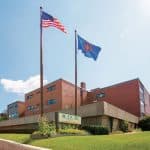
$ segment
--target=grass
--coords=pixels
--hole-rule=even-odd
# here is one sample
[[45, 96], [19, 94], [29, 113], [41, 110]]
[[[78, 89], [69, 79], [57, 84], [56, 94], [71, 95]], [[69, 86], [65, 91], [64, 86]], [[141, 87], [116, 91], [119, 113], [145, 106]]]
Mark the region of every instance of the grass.
[[[150, 132], [140, 132], [142, 133], [126, 134], [109, 135], [101, 136], [70, 136], [53, 138], [38, 140], [31, 140], [27, 143], [36, 146], [44, 147], [53, 149], [54, 150], [98, 150], [149, 150], [150, 148]], [[9, 139], [13, 140], [11, 136], [13, 136], [15, 140], [18, 138], [18, 141], [25, 141], [21, 136], [25, 138], [26, 140], [29, 135], [20, 135], [19, 138], [16, 136], [18, 135], [9, 135]], [[0, 138], [4, 138], [4, 134], [0, 134]], [[5, 139], [7, 138], [8, 139], [6, 136]]]
[[23, 143], [28, 143], [30, 140], [30, 135], [28, 134], [0, 134], [0, 138], [3, 139], [11, 140], [16, 142]]

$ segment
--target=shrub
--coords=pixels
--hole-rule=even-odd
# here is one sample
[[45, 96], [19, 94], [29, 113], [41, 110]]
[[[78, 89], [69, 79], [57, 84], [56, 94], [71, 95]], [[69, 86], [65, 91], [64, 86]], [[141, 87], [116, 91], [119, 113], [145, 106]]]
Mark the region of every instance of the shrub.
[[59, 132], [60, 134], [69, 135], [87, 135], [89, 133], [83, 130], [73, 129], [60, 129]]
[[8, 120], [8, 118], [6, 117], [0, 117], [0, 121]]
[[100, 126], [96, 125], [92, 125], [90, 126], [82, 126], [82, 130], [83, 129], [87, 131], [92, 134], [97, 135], [102, 135], [109, 134], [109, 131], [107, 127]]
[[77, 127], [75, 125], [67, 124], [62, 124], [60, 125], [62, 130], [63, 128], [64, 130], [69, 129], [75, 129]]
[[150, 131], [150, 116], [148, 116], [144, 117], [144, 118], [140, 120], [138, 125], [142, 130], [143, 131]]
[[120, 130], [124, 132], [128, 132], [128, 122], [123, 120], [121, 120], [119, 126]]
[[45, 135], [50, 136], [53, 134], [55, 134], [55, 125], [53, 123], [49, 123], [46, 118], [43, 117], [40, 121], [38, 125], [39, 125], [39, 129], [38, 130], [41, 135]]

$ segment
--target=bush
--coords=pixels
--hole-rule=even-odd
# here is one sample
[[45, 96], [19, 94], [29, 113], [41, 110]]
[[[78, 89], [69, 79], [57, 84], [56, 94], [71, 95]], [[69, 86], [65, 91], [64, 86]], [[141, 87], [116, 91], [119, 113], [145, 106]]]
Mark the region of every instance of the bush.
[[82, 130], [83, 129], [87, 131], [92, 134], [97, 135], [102, 135], [109, 134], [109, 131], [107, 127], [100, 126], [96, 125], [92, 125], [90, 126], [82, 126]]
[[76, 127], [76, 125], [66, 124], [62, 124], [61, 123], [60, 128], [65, 130], [68, 129], [75, 129]]
[[150, 131], [150, 116], [148, 116], [144, 117], [141, 121], [140, 119], [138, 126], [143, 130], [141, 131]]
[[39, 129], [38, 130], [41, 135], [46, 136], [44, 135], [50, 136], [54, 134], [55, 134], [55, 125], [53, 123], [49, 123], [46, 118], [43, 117], [40, 121], [38, 125], [39, 125]]
[[48, 135], [42, 135], [40, 131], [35, 131], [31, 134], [31, 138], [34, 139], [39, 139], [48, 138]]
[[9, 119], [5, 116], [1, 116], [3, 117], [0, 117], [0, 121], [8, 120]]
[[73, 129], [60, 129], [59, 132], [60, 134], [69, 135], [87, 135], [88, 133], [87, 132], [83, 130]]
[[128, 122], [123, 120], [121, 120], [119, 126], [120, 130], [124, 132], [128, 132]]

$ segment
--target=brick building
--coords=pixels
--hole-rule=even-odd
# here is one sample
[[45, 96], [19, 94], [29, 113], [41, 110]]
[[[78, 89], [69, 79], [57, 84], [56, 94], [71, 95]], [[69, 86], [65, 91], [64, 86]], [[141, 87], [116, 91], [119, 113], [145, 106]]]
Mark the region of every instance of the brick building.
[[18, 118], [24, 116], [25, 108], [25, 103], [21, 101], [18, 101], [14, 102], [10, 104], [7, 106], [7, 110], [8, 118], [11, 119]]
[[[64, 109], [66, 109], [73, 108], [75, 103], [75, 98], [74, 94], [75, 88], [74, 84], [62, 79], [59, 79], [55, 81], [44, 86], [43, 91], [44, 98], [43, 99], [44, 109], [44, 113], [58, 111]], [[40, 89], [36, 89], [36, 90], [30, 92], [26, 94], [25, 95], [25, 107], [26, 105], [25, 115], [27, 116], [35, 114], [40, 114], [40, 102], [41, 104], [40, 97]], [[78, 106], [80, 106], [86, 99], [87, 92], [84, 88], [85, 84], [84, 83], [80, 84], [83, 86], [81, 94], [80, 93], [80, 89], [79, 86], [77, 92], [78, 98]]]
[[[97, 88], [90, 91], [86, 91], [86, 84], [82, 82], [80, 86], [77, 91], [78, 101], [78, 113], [82, 118], [82, 124], [100, 125], [107, 126], [111, 132], [112, 131], [119, 130], [120, 121], [124, 120], [128, 121], [130, 129], [133, 129], [137, 124], [140, 118], [145, 115], [150, 115], [150, 96], [148, 92], [144, 86], [139, 79], [135, 79], [128, 81], [124, 82], [110, 86], [102, 88]], [[50, 122], [55, 120], [55, 112], [57, 111], [72, 114], [74, 114], [75, 98], [75, 85], [63, 79], [59, 79], [46, 85], [45, 84], [44, 89], [43, 93], [44, 97], [43, 101], [44, 107], [44, 114]], [[20, 124], [24, 124], [33, 123], [37, 122], [40, 112], [40, 88], [25, 94], [25, 102], [24, 107], [18, 101], [9, 105], [8, 106], [8, 110], [9, 118], [16, 118], [22, 115], [25, 111], [25, 117], [20, 119]], [[19, 117], [18, 119], [10, 120], [4, 123], [0, 124], [2, 126], [6, 125], [6, 123], [10, 124], [14, 123], [14, 125], [18, 124]]]
[[[78, 106], [89, 104], [93, 103], [97, 101], [105, 101], [130, 113], [139, 117], [145, 115], [150, 114], [150, 96], [148, 92], [144, 86], [139, 79], [136, 79], [124, 82], [110, 86], [103, 88], [97, 88], [90, 91], [86, 91], [86, 84], [82, 82], [81, 85], [81, 89], [79, 86], [77, 91], [78, 102]], [[44, 113], [58, 111], [60, 110], [74, 108], [75, 102], [75, 98], [74, 94], [75, 88], [74, 84], [62, 79], [59, 79], [55, 81], [44, 86], [44, 103]], [[30, 92], [26, 94], [25, 95], [25, 104], [26, 108], [25, 113], [26, 116], [36, 114], [40, 114], [40, 89], [36, 89], [36, 90]]]
[[94, 89], [89, 92], [88, 93], [86, 104], [94, 103], [92, 102], [94, 101], [105, 101], [126, 111], [139, 117], [143, 116], [144, 115], [150, 115], [150, 96], [148, 92], [144, 86], [139, 79], [135, 79], [133, 80], [132, 80], [124, 82], [110, 86], [104, 88], [100, 88]]

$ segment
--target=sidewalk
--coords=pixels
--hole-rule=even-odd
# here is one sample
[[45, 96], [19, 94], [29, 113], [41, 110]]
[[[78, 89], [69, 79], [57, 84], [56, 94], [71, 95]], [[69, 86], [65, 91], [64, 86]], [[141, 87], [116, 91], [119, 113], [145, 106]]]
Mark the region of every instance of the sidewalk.
[[42, 148], [29, 145], [23, 144], [18, 143], [13, 141], [8, 140], [0, 139], [0, 150], [49, 150], [51, 149]]

